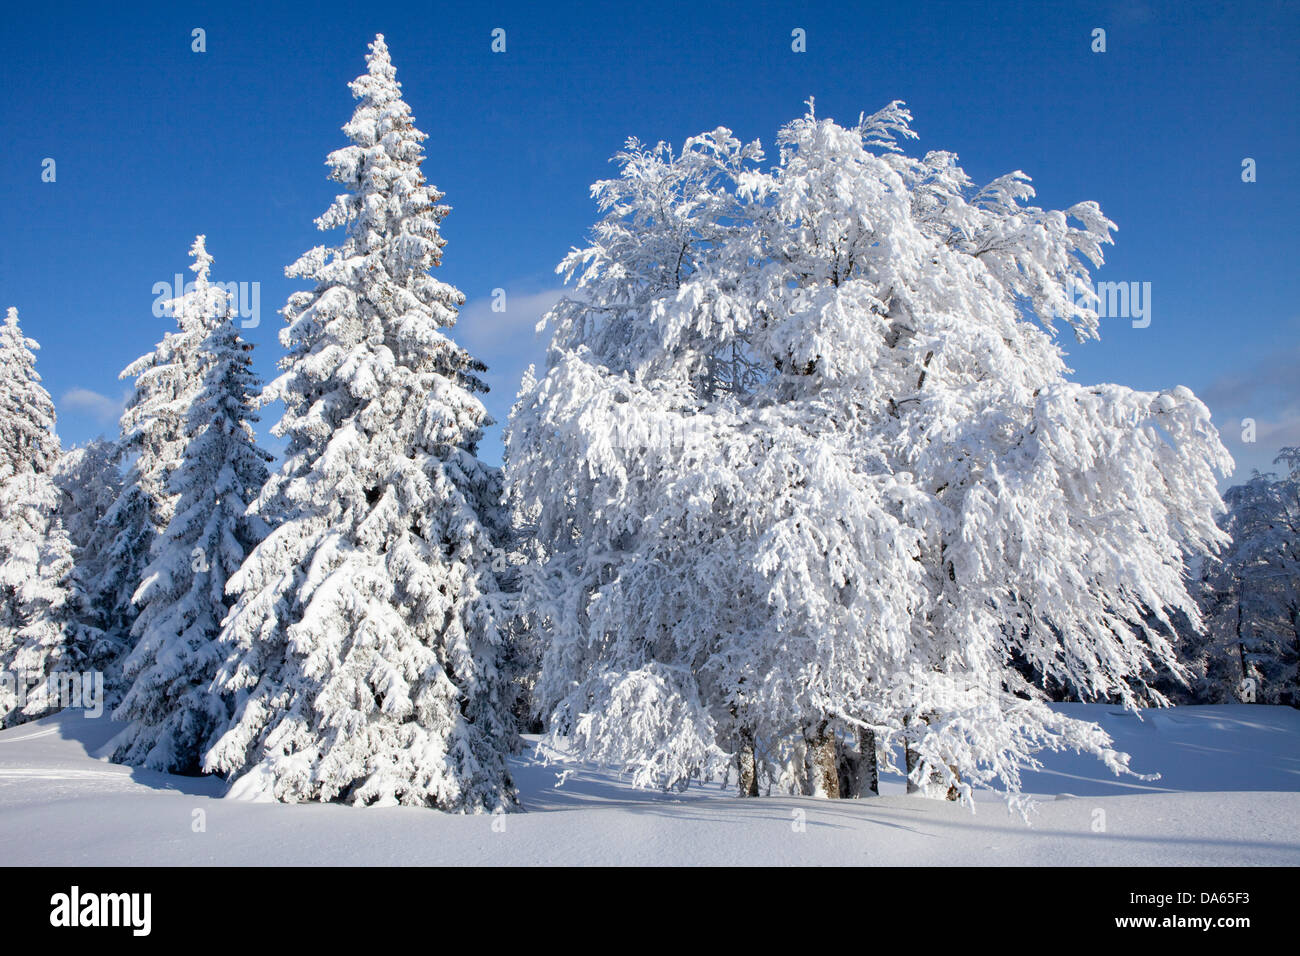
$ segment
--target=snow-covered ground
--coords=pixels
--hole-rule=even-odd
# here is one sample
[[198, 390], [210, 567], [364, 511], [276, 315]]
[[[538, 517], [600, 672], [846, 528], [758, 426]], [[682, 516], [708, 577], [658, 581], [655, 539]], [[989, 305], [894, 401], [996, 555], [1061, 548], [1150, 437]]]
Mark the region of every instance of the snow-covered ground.
[[975, 813], [956, 805], [904, 796], [901, 779], [885, 778], [879, 799], [832, 801], [785, 797], [740, 800], [711, 786], [671, 795], [634, 790], [616, 774], [579, 766], [556, 788], [560, 767], [544, 765], [530, 753], [512, 765], [527, 812], [498, 818], [454, 816], [416, 808], [360, 809], [329, 805], [289, 806], [222, 799], [223, 783], [137, 771], [92, 757], [118, 726], [69, 712], [0, 733], [0, 865], [220, 864], [626, 864], [1119, 865], [1300, 864], [1300, 710], [1250, 705], [1178, 708], [1145, 714], [1142, 719], [1102, 705], [1062, 705], [1063, 710], [1100, 721], [1141, 772], [1161, 772], [1158, 782], [1113, 778], [1097, 761], [1049, 754], [1045, 771], [1025, 776], [1026, 791], [1042, 796], [1028, 826], [995, 796], [983, 796]]

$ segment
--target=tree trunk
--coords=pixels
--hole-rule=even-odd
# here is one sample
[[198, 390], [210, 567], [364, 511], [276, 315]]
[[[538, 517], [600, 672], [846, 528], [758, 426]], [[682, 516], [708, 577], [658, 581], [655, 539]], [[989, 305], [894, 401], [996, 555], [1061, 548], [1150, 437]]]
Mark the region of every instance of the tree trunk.
[[857, 733], [857, 749], [841, 748], [838, 761], [840, 796], [844, 798], [855, 798], [878, 795], [878, 772], [875, 739], [873, 731], [860, 728]]
[[904, 744], [905, 755], [906, 791], [908, 795], [919, 793], [922, 789], [914, 782], [913, 773], [919, 761], [919, 756], [909, 743]]
[[[1240, 592], [1237, 603], [1236, 636], [1242, 674], [1242, 678], [1236, 695], [1239, 700], [1243, 699], [1247, 685], [1247, 681], [1251, 679], [1251, 675], [1247, 660], [1247, 653], [1242, 635], [1243, 627], [1243, 610], [1245, 595], [1245, 583], [1243, 579], [1240, 583]], [[1251, 701], [1256, 699], [1253, 695]]]
[[[959, 800], [960, 793], [955, 783], [948, 787], [945, 798], [949, 801], [955, 801]], [[949, 765], [952, 773], [957, 782], [961, 782], [960, 774], [955, 766]]]
[[741, 733], [742, 744], [738, 756], [739, 787], [741, 797], [755, 797], [759, 796], [755, 750], [752, 732], [746, 730]]
[[828, 722], [824, 721], [819, 725], [810, 750], [814, 795], [832, 799], [840, 798], [839, 773], [837, 762], [837, 741], [834, 733], [828, 730]]
[[[914, 782], [913, 773], [919, 761], [919, 754], [912, 748], [910, 740], [904, 739], [904, 746], [906, 789], [906, 793], [910, 795], [920, 792], [921, 788]], [[904, 729], [911, 723], [911, 716], [903, 716]]]
[[876, 738], [872, 730], [860, 729], [858, 735], [859, 748], [862, 764], [861, 779], [863, 783], [862, 793], [879, 796], [879, 779]]
[[[912, 747], [910, 743], [905, 741], [904, 745], [905, 757], [905, 771], [907, 775], [906, 793], [910, 794], [919, 794], [929, 797], [937, 797], [941, 791], [942, 783], [942, 775], [936, 770], [932, 769], [923, 784], [918, 784], [914, 781], [913, 772], [920, 762], [920, 755]], [[904, 727], [909, 723], [909, 718], [904, 717]], [[928, 722], [925, 716], [919, 718], [923, 723]]]
[[[1293, 607], [1290, 613], [1291, 624], [1294, 638], [1294, 647], [1298, 661], [1300, 661], [1300, 609]], [[1300, 708], [1300, 665], [1298, 665], [1293, 681], [1293, 692], [1291, 700], [1291, 706]]]

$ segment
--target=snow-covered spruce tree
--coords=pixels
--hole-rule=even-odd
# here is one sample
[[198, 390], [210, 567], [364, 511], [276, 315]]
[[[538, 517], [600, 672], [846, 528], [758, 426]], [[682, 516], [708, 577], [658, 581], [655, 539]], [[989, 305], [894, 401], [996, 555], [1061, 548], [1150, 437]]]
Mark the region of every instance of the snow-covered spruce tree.
[[198, 349], [208, 332], [197, 298], [185, 295], [164, 303], [166, 313], [174, 318], [178, 331], [166, 333], [153, 350], [125, 367], [119, 378], [135, 378], [134, 389], [120, 420], [120, 436], [116, 446], [124, 473], [119, 496], [100, 520], [87, 550], [94, 553], [99, 574], [86, 580], [90, 596], [110, 640], [117, 644], [116, 661], [109, 674], [110, 701], [117, 704], [122, 689], [121, 660], [131, 650], [131, 633], [138, 610], [133, 600], [159, 537], [170, 522], [177, 498], [169, 487], [170, 476], [179, 465], [186, 442], [187, 417], [201, 382]]
[[17, 310], [11, 307], [0, 330], [0, 727], [8, 727], [58, 709], [63, 703], [47, 679], [55, 672], [93, 666], [99, 651], [100, 632], [84, 624], [85, 600], [73, 572], [72, 547], [59, 515], [60, 492], [53, 478], [61, 453], [55, 429], [55, 408], [35, 369], [36, 342], [24, 336], [19, 326]]
[[91, 548], [100, 521], [121, 494], [122, 477], [119, 465], [121, 457], [114, 441], [99, 437], [64, 451], [57, 468], [55, 478], [63, 496], [60, 512], [74, 550], [79, 577], [83, 580], [95, 580], [102, 572], [103, 556]]
[[[545, 619], [537, 614], [536, 609], [523, 601], [522, 578], [526, 568], [541, 561], [544, 556], [536, 533], [535, 514], [513, 509], [507, 513], [510, 526], [506, 537], [507, 547], [494, 562], [498, 583], [504, 598], [503, 610], [498, 617], [498, 627], [502, 631], [504, 651], [501, 665], [510, 686], [510, 708], [516, 728], [522, 732], [540, 733], [543, 729], [536, 697], [536, 688], [546, 636]], [[530, 368], [525, 371], [517, 396], [522, 397], [530, 393], [535, 383]], [[503, 461], [503, 472], [509, 471], [507, 451]]]
[[186, 442], [180, 464], [170, 476], [168, 491], [176, 496], [176, 509], [156, 548], [133, 600], [140, 610], [132, 629], [133, 649], [123, 662], [123, 677], [131, 683], [113, 717], [130, 723], [111, 745], [114, 760], [171, 773], [198, 773], [202, 756], [229, 720], [229, 708], [213, 682], [224, 652], [216, 640], [230, 603], [226, 596], [226, 583], [266, 531], [261, 519], [245, 512], [265, 481], [271, 455], [256, 446], [251, 424], [258, 419], [251, 408], [259, 385], [251, 369], [251, 345], [241, 339], [234, 323], [236, 313], [228, 293], [209, 283], [210, 256], [200, 235], [191, 249], [196, 277], [193, 291], [185, 295], [177, 310], [209, 331], [196, 351], [201, 383], [187, 416]]
[[425, 135], [415, 128], [381, 35], [370, 47], [367, 72], [350, 85], [359, 105], [344, 130], [352, 144], [329, 155], [332, 177], [348, 189], [316, 223], [322, 230], [346, 225], [346, 237], [337, 249], [313, 248], [287, 271], [315, 282], [315, 290], [293, 294], [285, 310], [283, 373], [264, 392], [286, 406], [274, 433], [288, 438], [284, 462], [252, 507], [276, 529], [250, 555], [229, 586], [238, 598], [222, 635], [231, 653], [218, 678], [236, 698], [233, 722], [205, 758], [207, 770], [237, 775], [236, 792], [266, 794], [282, 801], [337, 800], [361, 805], [408, 804], [465, 812], [491, 811], [515, 803], [504, 755], [514, 742], [495, 620], [498, 587], [491, 567], [504, 526], [498, 472], [476, 458], [476, 444], [488, 419], [479, 398], [483, 366], [445, 336], [464, 295], [428, 274], [441, 260], [440, 223], [449, 210], [420, 172]]
[[1288, 475], [1256, 474], [1246, 483], [1231, 487], [1224, 496], [1228, 511], [1220, 523], [1233, 542], [1217, 559], [1205, 561], [1198, 584], [1202, 610], [1209, 626], [1206, 640], [1193, 642], [1200, 650], [1202, 678], [1197, 688], [1200, 701], [1214, 703], [1244, 700], [1300, 706], [1300, 448], [1284, 448], [1275, 462], [1288, 466]]
[[676, 784], [735, 762], [782, 787], [829, 794], [868, 787], [875, 752], [906, 751], [911, 782], [967, 798], [975, 785], [1018, 790], [1019, 772], [1041, 748], [1073, 747], [1097, 754], [1117, 771], [1125, 765], [1098, 727], [1053, 713], [1011, 664], [1023, 659], [1045, 678], [1130, 705], [1154, 662], [1170, 660], [1166, 607], [1196, 613], [1183, 583], [1182, 555], [1218, 545], [1214, 469], [1231, 467], [1203, 405], [1184, 389], [1158, 394], [1069, 383], [1052, 323], [1062, 316], [1081, 338], [1097, 335], [1097, 313], [1071, 291], [1086, 280], [1112, 227], [1092, 202], [1057, 213], [1022, 204], [1033, 193], [1018, 172], [976, 190], [949, 152], [909, 159], [896, 146], [911, 117], [895, 104], [847, 129], [810, 113], [782, 130], [778, 166], [760, 172], [756, 147], [743, 148], [724, 130], [690, 140], [680, 156], [635, 146], [622, 155], [623, 177], [594, 187], [605, 213], [589, 248], [573, 253], [561, 267], [579, 275], [578, 292], [549, 313], [555, 333], [547, 373], [521, 403], [510, 429], [511, 492], [517, 507], [535, 507], [546, 559], [525, 580], [553, 628], [540, 685], [556, 733], [572, 733], [581, 754], [634, 768], [640, 781]]
[[104, 672], [109, 699], [114, 699], [120, 687], [120, 660], [124, 650], [121, 635], [115, 638], [109, 630], [112, 617], [91, 599], [97, 584], [105, 577], [110, 542], [102, 520], [121, 495], [123, 486], [120, 450], [116, 442], [100, 437], [65, 451], [60, 458], [54, 477], [61, 492], [59, 514], [70, 541], [74, 563], [74, 574], [82, 599], [81, 622], [99, 632], [95, 659], [85, 663]]

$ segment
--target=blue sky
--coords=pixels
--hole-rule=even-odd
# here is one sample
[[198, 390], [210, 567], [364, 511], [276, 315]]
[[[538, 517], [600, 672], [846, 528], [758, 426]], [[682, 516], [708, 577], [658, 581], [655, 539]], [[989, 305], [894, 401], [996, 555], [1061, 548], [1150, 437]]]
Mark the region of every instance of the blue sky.
[[[552, 268], [595, 219], [588, 184], [614, 172], [608, 160], [628, 136], [673, 142], [722, 124], [769, 147], [777, 129], [815, 95], [819, 114], [849, 120], [899, 97], [909, 104], [920, 139], [911, 149], [951, 149], [977, 181], [1022, 168], [1051, 208], [1093, 198], [1120, 227], [1099, 281], [1151, 282], [1151, 325], [1137, 330], [1126, 317], [1102, 320], [1102, 342], [1068, 348], [1077, 379], [1155, 388], [1186, 384], [1207, 401], [1242, 474], [1268, 466], [1279, 445], [1300, 443], [1300, 307], [1295, 300], [1300, 14], [1289, 3], [1027, 3], [785, 4], [735, 3], [657, 4], [316, 3], [312, 4], [21, 4], [6, 9], [0, 41], [0, 182], [0, 306], [17, 305], [25, 331], [42, 343], [38, 367], [57, 403], [65, 445], [111, 431], [126, 388], [116, 373], [160, 338], [167, 321], [153, 316], [154, 285], [185, 269], [193, 236], [205, 232], [217, 280], [260, 283], [261, 324], [249, 331], [263, 378], [274, 375], [281, 304], [297, 285], [282, 270], [309, 246], [336, 241], [312, 226], [335, 192], [323, 165], [353, 107], [346, 83], [362, 71], [367, 42], [383, 31], [417, 123], [430, 136], [425, 171], [452, 204], [441, 276], [470, 297], [454, 335], [491, 366], [489, 409], [504, 420], [524, 367], [545, 353], [532, 327], [559, 287]], [[1240, 441], [1245, 416], [1257, 420], [1257, 443]], [[506, 53], [491, 53], [491, 30], [506, 29]], [[489, 311], [494, 288], [507, 290], [507, 312]], [[499, 429], [492, 430], [482, 454], [499, 461]], [[191, 29], [205, 29], [207, 52], [191, 52]], [[1240, 180], [1244, 157], [1256, 159], [1257, 182]], [[790, 50], [794, 28], [806, 30], [807, 53]], [[1106, 29], [1106, 53], [1091, 51], [1093, 29]], [[40, 181], [45, 158], [56, 160], [56, 182]]]

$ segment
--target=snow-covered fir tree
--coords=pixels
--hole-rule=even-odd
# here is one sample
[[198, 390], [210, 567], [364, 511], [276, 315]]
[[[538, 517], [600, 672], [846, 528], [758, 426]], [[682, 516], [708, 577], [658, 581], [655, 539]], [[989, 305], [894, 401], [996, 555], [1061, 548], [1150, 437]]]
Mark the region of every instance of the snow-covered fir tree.
[[96, 579], [102, 571], [103, 556], [92, 547], [100, 521], [121, 494], [122, 476], [119, 464], [121, 457], [115, 442], [102, 436], [65, 450], [59, 462], [55, 477], [64, 498], [60, 510], [65, 528], [72, 543], [80, 577], [84, 580]]
[[[503, 550], [494, 564], [499, 585], [506, 599], [497, 623], [503, 634], [504, 652], [502, 666], [511, 687], [511, 709], [516, 729], [539, 734], [543, 729], [537, 698], [537, 682], [547, 634], [545, 623], [533, 607], [523, 601], [522, 580], [525, 569], [542, 561], [544, 557], [535, 526], [536, 514], [519, 509], [509, 511], [510, 528], [507, 537], [508, 550]], [[525, 373], [516, 397], [528, 396], [536, 383], [530, 367]], [[508, 451], [501, 470], [508, 472]]]
[[1195, 700], [1206, 703], [1241, 701], [1300, 706], [1300, 448], [1283, 448], [1275, 463], [1287, 466], [1287, 475], [1255, 474], [1249, 481], [1229, 488], [1224, 497], [1228, 510], [1220, 523], [1233, 542], [1217, 559], [1203, 562], [1198, 591], [1209, 632], [1202, 638], [1194, 632], [1186, 634], [1193, 658], [1201, 673]]
[[344, 131], [352, 144], [329, 155], [332, 178], [347, 188], [317, 222], [319, 229], [347, 227], [341, 246], [312, 249], [286, 271], [316, 285], [289, 298], [281, 340], [289, 353], [264, 395], [284, 402], [285, 414], [273, 431], [288, 440], [282, 469], [271, 477], [252, 509], [275, 528], [230, 581], [237, 600], [222, 636], [232, 654], [218, 678], [236, 700], [233, 721], [205, 758], [207, 770], [237, 775], [236, 791], [262, 793], [283, 801], [334, 800], [363, 805], [410, 804], [464, 812], [492, 811], [515, 802], [504, 756], [513, 742], [497, 620], [498, 587], [492, 567], [504, 528], [499, 473], [476, 457], [476, 446], [489, 419], [479, 398], [483, 366], [447, 337], [464, 295], [429, 274], [443, 256], [439, 225], [449, 209], [421, 173], [424, 134], [415, 127], [382, 36], [371, 44], [367, 71], [350, 85], [358, 105]]
[[140, 610], [132, 629], [133, 648], [123, 663], [123, 677], [131, 683], [113, 717], [130, 723], [112, 744], [113, 760], [166, 772], [193, 773], [199, 770], [202, 756], [231, 716], [222, 694], [212, 684], [224, 653], [217, 639], [230, 603], [226, 596], [226, 583], [267, 530], [259, 517], [245, 513], [266, 480], [271, 455], [256, 446], [251, 425], [257, 418], [252, 408], [259, 384], [251, 370], [251, 345], [241, 340], [235, 325], [236, 312], [229, 294], [209, 281], [211, 258], [200, 235], [191, 249], [197, 279], [177, 309], [209, 331], [196, 350], [201, 383], [187, 415], [186, 441], [180, 463], [170, 477], [167, 491], [176, 496], [175, 511], [156, 548], [133, 600]]
[[579, 286], [546, 317], [554, 331], [547, 372], [519, 404], [507, 437], [514, 506], [535, 514], [544, 559], [525, 576], [525, 599], [549, 620], [550, 637], [538, 690], [555, 734], [571, 733], [582, 755], [627, 766], [640, 782], [672, 785], [737, 769], [743, 791], [769, 787], [832, 795], [869, 789], [877, 754], [902, 753], [914, 787], [967, 798], [976, 785], [1018, 791], [1020, 771], [1041, 748], [1081, 748], [1121, 771], [1126, 762], [1097, 727], [1053, 712], [1013, 665], [1026, 662], [1043, 679], [1134, 707], [1157, 662], [1174, 665], [1168, 608], [1198, 614], [1184, 584], [1183, 556], [1219, 546], [1215, 472], [1232, 466], [1202, 404], [1185, 388], [1156, 393], [1072, 384], [1054, 335], [1062, 318], [1080, 340], [1098, 335], [1087, 279], [1113, 226], [1090, 201], [1060, 212], [1033, 207], [1027, 177], [1017, 172], [976, 189], [951, 153], [902, 154], [911, 116], [897, 103], [846, 128], [810, 113], [781, 130], [779, 163], [763, 172], [758, 144], [743, 145], [724, 128], [688, 141], [680, 154], [631, 142], [619, 178], [593, 187], [604, 213], [588, 245], [560, 265]]
[[165, 333], [153, 350], [128, 365], [118, 377], [135, 379], [134, 388], [120, 420], [120, 436], [115, 445], [124, 474], [120, 494], [100, 520], [87, 550], [94, 553], [99, 572], [87, 581], [90, 597], [109, 639], [117, 643], [117, 660], [110, 673], [111, 698], [116, 704], [121, 688], [120, 660], [131, 650], [131, 631], [139, 610], [133, 600], [158, 540], [174, 513], [176, 498], [169, 485], [170, 477], [180, 463], [186, 441], [187, 417], [201, 382], [198, 349], [208, 332], [202, 307], [194, 294], [163, 302], [165, 313], [174, 318], [178, 331]]
[[53, 403], [34, 367], [37, 343], [22, 334], [16, 309], [10, 307], [0, 333], [0, 727], [8, 727], [78, 701], [64, 700], [58, 685], [49, 680], [52, 674], [95, 666], [101, 633], [85, 624], [85, 598], [74, 575], [73, 548], [59, 516], [60, 492], [54, 478], [61, 456]]
[[100, 632], [95, 657], [89, 664], [104, 673], [109, 699], [114, 701], [120, 690], [120, 663], [124, 653], [125, 635], [111, 631], [114, 615], [92, 599], [98, 583], [104, 580], [109, 560], [111, 539], [103, 519], [122, 494], [121, 450], [116, 442], [101, 437], [64, 451], [54, 474], [61, 493], [59, 512], [72, 547], [75, 580], [82, 595], [80, 622]]

